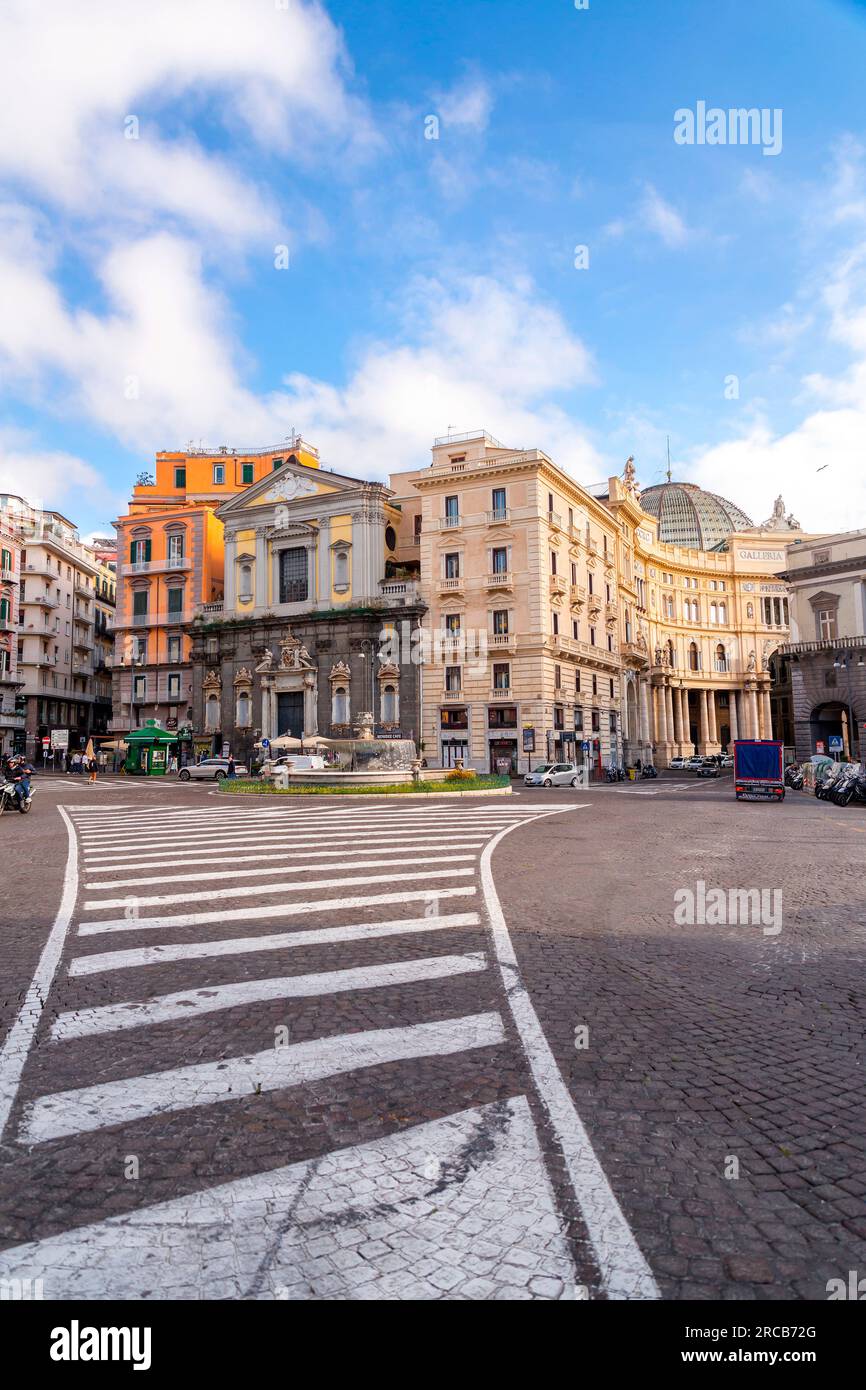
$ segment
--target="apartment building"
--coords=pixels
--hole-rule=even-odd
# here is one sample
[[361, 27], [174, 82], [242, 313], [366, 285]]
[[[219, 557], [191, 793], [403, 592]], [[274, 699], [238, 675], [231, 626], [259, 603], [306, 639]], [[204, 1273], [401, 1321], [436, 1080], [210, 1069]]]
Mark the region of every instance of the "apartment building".
[[83, 749], [94, 728], [96, 697], [94, 678], [95, 585], [101, 565], [92, 551], [81, 541], [74, 523], [57, 511], [36, 509], [20, 496], [1, 495], [0, 511], [21, 542], [17, 661], [19, 677], [23, 682], [19, 695], [25, 716], [25, 748], [27, 755], [38, 762], [49, 745]]
[[21, 543], [16, 529], [4, 514], [0, 513], [0, 753], [21, 752], [25, 751], [25, 703], [21, 693], [21, 681], [18, 674], [19, 574]]
[[621, 699], [621, 613], [617, 585], [619, 533], [606, 504], [594, 498], [539, 449], [509, 449], [483, 430], [436, 439], [429, 468], [392, 476], [391, 483], [402, 514], [397, 561], [418, 567], [429, 649], [424, 664], [424, 750], [430, 761], [451, 767], [459, 760], [483, 770], [521, 772], [541, 761], [582, 756], [598, 767], [622, 756]]
[[222, 602], [224, 587], [224, 526], [215, 511], [230, 498], [288, 464], [311, 470], [319, 469], [318, 452], [295, 435], [278, 447], [248, 451], [195, 449], [157, 453], [154, 474], [141, 474], [133, 491], [127, 514], [116, 521], [118, 541], [117, 606], [111, 729], [122, 733], [140, 725], [146, 717], [158, 719], [167, 729], [188, 730], [193, 715], [190, 623], [198, 609]]

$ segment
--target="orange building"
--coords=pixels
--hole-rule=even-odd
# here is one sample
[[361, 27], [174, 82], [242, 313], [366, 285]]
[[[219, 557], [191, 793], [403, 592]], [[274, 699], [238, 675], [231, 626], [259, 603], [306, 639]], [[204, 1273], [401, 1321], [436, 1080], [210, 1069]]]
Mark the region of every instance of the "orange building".
[[319, 468], [318, 451], [294, 435], [280, 448], [253, 451], [200, 449], [157, 453], [155, 476], [140, 475], [126, 514], [115, 522], [118, 538], [118, 570], [112, 730], [121, 734], [141, 725], [146, 717], [160, 720], [166, 728], [181, 729], [191, 718], [192, 701], [189, 624], [196, 610], [223, 599], [224, 559], [223, 524], [214, 513], [221, 504], [287, 463]]

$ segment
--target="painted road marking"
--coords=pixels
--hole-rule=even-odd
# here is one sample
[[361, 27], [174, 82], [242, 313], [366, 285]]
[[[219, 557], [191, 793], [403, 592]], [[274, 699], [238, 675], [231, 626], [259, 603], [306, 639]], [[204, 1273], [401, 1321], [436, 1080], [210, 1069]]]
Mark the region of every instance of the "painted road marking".
[[[46, 1299], [285, 1299], [298, 1300], [445, 1299], [478, 1297], [476, 1275], [462, 1267], [460, 1251], [466, 1240], [468, 1209], [486, 1256], [485, 1286], [513, 1298], [517, 1245], [535, 1270], [525, 1289], [536, 1299], [571, 1300], [578, 1296], [567, 1234], [559, 1216], [527, 1099], [519, 1097], [467, 1110], [310, 1160], [211, 1187], [0, 1252], [0, 1277], [42, 1279]], [[375, 1258], [348, 1259], [343, 1256], [380, 1236], [383, 1210], [388, 1212], [387, 1262], [380, 1268]], [[324, 1293], [322, 1259], [315, 1239], [325, 1229], [338, 1233], [338, 1249]], [[229, 1254], [213, 1267], [214, 1240]]]
[[421, 901], [436, 903], [443, 899], [475, 895], [475, 886], [432, 888], [342, 897], [338, 900], [317, 900], [266, 907], [259, 906], [246, 908], [171, 915], [149, 918], [126, 918], [82, 924], [78, 930], [79, 937], [107, 932], [196, 926], [233, 921], [260, 921], [268, 918], [301, 915], [316, 912], [333, 912], [336, 908], [352, 910], [402, 902]]
[[284, 1089], [373, 1066], [420, 1057], [441, 1056], [501, 1044], [506, 1038], [499, 1013], [489, 1012], [459, 1018], [327, 1037], [218, 1061], [171, 1069], [40, 1097], [26, 1107], [20, 1135], [24, 1143], [37, 1143], [72, 1134], [78, 1134], [206, 1104], [233, 1102], [258, 1094]]
[[[238, 870], [232, 860], [231, 879], [258, 877], [271, 877], [275, 875], [308, 873], [327, 866], [303, 864], [299, 865], [282, 865], [266, 868]], [[142, 878], [127, 878], [94, 884], [88, 881], [85, 888], [100, 891], [117, 888], [130, 888], [153, 884], [165, 884], [173, 881], [169, 876], [161, 874]], [[185, 870], [186, 860], [174, 866], [178, 869], [177, 881], [186, 883], [218, 880], [224, 881], [226, 877], [226, 867], [214, 872], [189, 874]], [[395, 862], [393, 856], [386, 859], [365, 857], [359, 860], [340, 861], [340, 870], [350, 870], [360, 868], [387, 868]], [[400, 855], [399, 865], [442, 864], [442, 850], [434, 855]], [[453, 854], [449, 852], [448, 863], [465, 863], [477, 861], [478, 856], [474, 854]], [[352, 854], [381, 855], [382, 850], [368, 851], [353, 850]]]
[[483, 952], [394, 962], [388, 964], [293, 976], [284, 976], [217, 986], [206, 986], [154, 997], [141, 1002], [132, 1001], [63, 1013], [54, 1024], [50, 1033], [53, 1041], [99, 1034], [191, 1017], [253, 1003], [277, 999], [317, 997], [355, 990], [364, 990], [448, 977], [485, 970], [486, 964]]
[[[127, 862], [119, 862], [113, 858], [107, 863], [86, 863], [88, 878], [95, 874], [115, 873], [127, 869], [133, 870], [166, 867], [180, 871], [187, 865], [208, 865], [225, 862], [226, 849], [202, 851], [194, 856], [175, 857], [152, 861], [143, 856]], [[278, 847], [267, 853], [231, 855], [232, 870], [238, 864], [266, 861], [270, 863], [295, 857], [302, 851], [306, 858], [338, 858], [347, 852], [347, 845], [335, 848], [312, 850], [301, 847]], [[395, 845], [400, 854], [393, 857], [403, 862], [402, 850], [417, 850], [439, 846], [441, 860], [441, 840], [424, 835], [384, 837], [384, 845]], [[468, 837], [449, 833], [449, 844], [461, 849], [482, 848], [485, 842], [474, 833]], [[379, 843], [380, 837], [371, 837], [364, 835], [365, 844], [378, 847], [364, 850], [356, 849], [357, 837], [351, 839], [352, 853], [359, 854], [382, 853], [383, 845]], [[258, 848], [267, 849], [266, 844], [259, 844]]]
[[75, 904], [78, 888], [77, 858], [74, 825], [61, 806], [59, 812], [67, 829], [67, 858], [60, 905], [25, 998], [10, 1028], [0, 1053], [0, 1140], [3, 1135], [44, 1006], [58, 969]]
[[69, 976], [80, 976], [114, 970], [189, 959], [200, 959], [298, 947], [328, 945], [401, 935], [478, 926], [481, 920], [476, 912], [407, 918], [371, 923], [351, 924], [285, 933], [201, 942], [161, 944], [139, 949], [128, 949], [82, 956], [71, 961]]
[[657, 1299], [661, 1295], [650, 1270], [598, 1160], [554, 1056], [523, 980], [493, 878], [490, 862], [495, 848], [509, 832], [506, 828], [482, 852], [481, 873], [484, 897], [489, 917], [495, 954], [500, 968], [506, 997], [539, 1094], [552, 1124], [596, 1256], [604, 1288], [610, 1298]]

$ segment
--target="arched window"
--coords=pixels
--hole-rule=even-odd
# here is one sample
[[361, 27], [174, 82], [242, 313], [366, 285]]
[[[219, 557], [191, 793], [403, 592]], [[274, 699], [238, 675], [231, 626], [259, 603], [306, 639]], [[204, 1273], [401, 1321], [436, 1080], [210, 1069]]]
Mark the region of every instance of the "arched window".
[[727, 663], [725, 647], [721, 642], [716, 646], [716, 666], [718, 671], [723, 672], [727, 670]]
[[383, 687], [381, 702], [381, 716], [383, 724], [392, 724], [397, 722], [397, 701], [396, 690], [393, 684], [388, 684]]
[[689, 648], [689, 667], [691, 671], [700, 671], [699, 651], [695, 642], [691, 642]]
[[241, 563], [239, 570], [239, 579], [238, 596], [240, 601], [249, 601], [252, 597], [252, 566], [248, 563]]
[[215, 694], [211, 694], [207, 697], [206, 706], [206, 731], [217, 731], [220, 727], [220, 704], [219, 697]]
[[251, 721], [251, 698], [249, 692], [244, 690], [239, 693], [237, 699], [236, 725], [240, 728], [246, 728], [250, 727]]
[[341, 684], [333, 688], [332, 699], [332, 723], [342, 725], [347, 724], [349, 720], [349, 708], [348, 693], [346, 687]]

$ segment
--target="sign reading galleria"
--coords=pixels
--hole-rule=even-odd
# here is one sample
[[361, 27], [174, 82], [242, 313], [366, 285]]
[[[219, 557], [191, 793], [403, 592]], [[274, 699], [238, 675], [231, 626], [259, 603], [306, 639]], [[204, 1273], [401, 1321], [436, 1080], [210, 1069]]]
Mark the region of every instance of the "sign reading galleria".
[[785, 558], [785, 550], [766, 550], [744, 549], [742, 548], [738, 550], [738, 558], [748, 561], [784, 562]]

